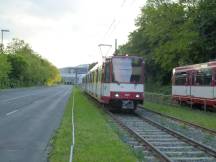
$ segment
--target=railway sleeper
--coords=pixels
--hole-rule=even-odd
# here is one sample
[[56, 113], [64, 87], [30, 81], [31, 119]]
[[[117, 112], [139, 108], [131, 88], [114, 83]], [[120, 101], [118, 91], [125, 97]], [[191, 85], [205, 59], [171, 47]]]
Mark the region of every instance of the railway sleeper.
[[215, 162], [215, 159], [211, 157], [172, 157], [171, 159], [176, 162]]
[[192, 152], [173, 152], [171, 153], [166, 153], [167, 156], [172, 157], [209, 157], [207, 156], [206, 155], [204, 152], [199, 153], [195, 152], [194, 153]]

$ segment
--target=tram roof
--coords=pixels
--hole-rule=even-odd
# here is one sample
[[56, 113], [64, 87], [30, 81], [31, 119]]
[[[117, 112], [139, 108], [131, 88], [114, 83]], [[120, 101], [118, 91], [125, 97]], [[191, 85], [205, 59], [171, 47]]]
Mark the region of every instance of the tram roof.
[[103, 62], [106, 62], [106, 60], [114, 58], [139, 58], [144, 59], [142, 57], [136, 56], [132, 56], [123, 55], [119, 56], [114, 56], [106, 57], [104, 61], [102, 62], [97, 62], [97, 63], [90, 71], [89, 70], [87, 74], [92, 73], [90, 72], [94, 71], [100, 67], [102, 67]]
[[181, 72], [188, 71], [197, 70], [205, 68], [211, 68], [216, 67], [216, 61], [212, 61], [204, 63], [189, 65], [177, 67], [173, 69], [173, 72]]

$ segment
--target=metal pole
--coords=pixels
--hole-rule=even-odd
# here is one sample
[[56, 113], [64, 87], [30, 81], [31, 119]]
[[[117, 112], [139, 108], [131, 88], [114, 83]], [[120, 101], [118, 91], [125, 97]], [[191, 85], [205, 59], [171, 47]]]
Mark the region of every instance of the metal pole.
[[3, 53], [3, 30], [1, 30], [1, 50]]
[[77, 69], [76, 68], [76, 74], [75, 72], [76, 76], [75, 82], [76, 82], [75, 84], [77, 85]]
[[3, 40], [4, 32], [9, 32], [9, 30], [3, 29], [1, 31], [1, 51], [3, 51]]
[[1, 43], [3, 46], [3, 30], [1, 30]]
[[115, 54], [113, 55], [117, 55], [117, 39], [115, 39]]
[[206, 113], [206, 100], [204, 100], [204, 110]]

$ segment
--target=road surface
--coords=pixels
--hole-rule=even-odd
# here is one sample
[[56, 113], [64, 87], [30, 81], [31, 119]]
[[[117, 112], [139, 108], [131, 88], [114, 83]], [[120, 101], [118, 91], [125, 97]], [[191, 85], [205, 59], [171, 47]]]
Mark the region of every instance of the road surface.
[[30, 88], [7, 90], [0, 91], [0, 162], [42, 162], [47, 161], [47, 156], [49, 141], [54, 133], [55, 129], [59, 126], [64, 110], [66, 104], [71, 92], [72, 88], [71, 86], [66, 86], [62, 85], [60, 86], [50, 87]]

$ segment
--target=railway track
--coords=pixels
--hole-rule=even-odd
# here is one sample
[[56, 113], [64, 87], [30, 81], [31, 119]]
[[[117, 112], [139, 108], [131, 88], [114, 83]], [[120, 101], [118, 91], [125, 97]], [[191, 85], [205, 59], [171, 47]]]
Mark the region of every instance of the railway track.
[[151, 113], [156, 114], [163, 117], [168, 118], [175, 121], [186, 125], [194, 128], [199, 129], [203, 131], [213, 135], [216, 136], [216, 131], [214, 130], [203, 127], [194, 123], [189, 122], [176, 118], [172, 116], [163, 114], [152, 110], [147, 109], [144, 107], [140, 105], [139, 104], [138, 109], [144, 110]]
[[[209, 147], [205, 145], [188, 138], [181, 134], [163, 126], [158, 123], [137, 114], [115, 114], [108, 112], [109, 115], [123, 128], [136, 138], [140, 146], [145, 146], [148, 150], [152, 152], [151, 156], [155, 156], [159, 161], [174, 162], [216, 162], [216, 151]], [[147, 150], [142, 150], [145, 151]]]

